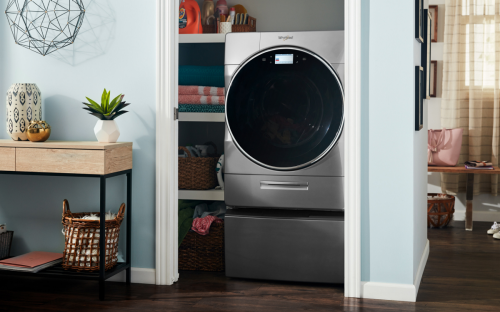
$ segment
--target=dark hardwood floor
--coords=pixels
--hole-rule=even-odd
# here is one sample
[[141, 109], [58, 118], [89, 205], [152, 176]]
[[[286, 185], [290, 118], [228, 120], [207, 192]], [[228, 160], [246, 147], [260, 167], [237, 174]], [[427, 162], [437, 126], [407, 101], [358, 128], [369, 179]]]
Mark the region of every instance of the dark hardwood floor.
[[0, 283], [0, 311], [94, 311], [98, 310], [115, 311], [312, 311], [498, 311], [500, 307], [500, 240], [495, 240], [485, 233], [491, 224], [475, 222], [473, 232], [465, 232], [463, 222], [456, 222], [446, 229], [429, 230], [429, 236], [431, 252], [421, 284], [417, 303], [355, 299], [344, 299], [342, 285], [327, 285], [258, 281], [226, 278], [222, 273], [180, 272], [180, 281], [173, 286], [160, 286], [135, 284], [128, 287], [121, 283], [107, 283], [107, 300], [102, 302], [97, 299], [97, 282], [83, 281], [53, 280], [33, 278], [1, 278]]

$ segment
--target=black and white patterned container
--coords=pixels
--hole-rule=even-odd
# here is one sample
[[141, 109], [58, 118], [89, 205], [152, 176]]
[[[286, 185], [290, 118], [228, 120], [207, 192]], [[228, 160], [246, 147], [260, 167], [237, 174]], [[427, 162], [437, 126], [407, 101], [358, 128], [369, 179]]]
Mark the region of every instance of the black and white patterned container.
[[42, 101], [41, 92], [35, 83], [16, 83], [10, 87], [7, 93], [6, 109], [7, 111], [6, 118], [7, 131], [11, 138], [16, 141], [28, 141], [26, 131], [31, 121], [37, 121], [42, 120]]

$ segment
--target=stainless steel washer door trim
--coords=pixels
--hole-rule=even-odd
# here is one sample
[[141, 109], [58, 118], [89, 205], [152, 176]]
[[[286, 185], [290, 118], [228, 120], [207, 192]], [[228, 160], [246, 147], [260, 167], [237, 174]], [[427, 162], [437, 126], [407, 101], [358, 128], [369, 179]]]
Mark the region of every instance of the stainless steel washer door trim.
[[[334, 148], [338, 141], [342, 133], [345, 119], [344, 112], [344, 104], [345, 102], [344, 89], [338, 75], [331, 64], [315, 53], [306, 49], [293, 46], [278, 46], [269, 48], [256, 53], [246, 59], [238, 68], [233, 75], [226, 91], [225, 116], [225, 122], [229, 133], [234, 143], [240, 152], [253, 162], [265, 168], [278, 171], [289, 171], [298, 170], [312, 165], [320, 160]], [[263, 54], [273, 51], [283, 49], [289, 49], [307, 53], [321, 61], [331, 72], [340, 86], [342, 97], [342, 118], [340, 126], [332, 143], [318, 156], [314, 159], [304, 164], [291, 167], [276, 167], [265, 164], [255, 159], [246, 152], [239, 144], [232, 133], [227, 114], [229, 93], [234, 80], [238, 75], [241, 69], [249, 63], [249, 62]]]

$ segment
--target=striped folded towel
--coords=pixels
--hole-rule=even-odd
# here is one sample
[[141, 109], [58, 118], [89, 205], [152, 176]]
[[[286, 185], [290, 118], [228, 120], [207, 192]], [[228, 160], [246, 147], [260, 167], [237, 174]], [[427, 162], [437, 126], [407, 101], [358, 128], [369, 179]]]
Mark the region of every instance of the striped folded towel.
[[178, 102], [180, 104], [205, 104], [220, 105], [224, 105], [225, 103], [225, 97], [223, 96], [213, 96], [193, 95], [179, 95]]
[[225, 94], [225, 88], [212, 87], [204, 86], [179, 86], [178, 94], [181, 95], [194, 95], [215, 96], [224, 96]]

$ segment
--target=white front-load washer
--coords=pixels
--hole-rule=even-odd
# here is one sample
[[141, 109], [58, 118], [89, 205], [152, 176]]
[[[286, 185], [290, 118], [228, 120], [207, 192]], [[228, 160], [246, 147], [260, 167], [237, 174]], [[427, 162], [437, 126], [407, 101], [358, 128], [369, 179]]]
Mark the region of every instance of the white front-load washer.
[[344, 181], [343, 158], [344, 93], [343, 89], [344, 69], [344, 31], [321, 31], [317, 32], [257, 33], [231, 33], [226, 36], [225, 65], [226, 101], [225, 162], [225, 203], [233, 208], [228, 210], [225, 223], [226, 275], [236, 277], [315, 282], [342, 283], [344, 274]]

